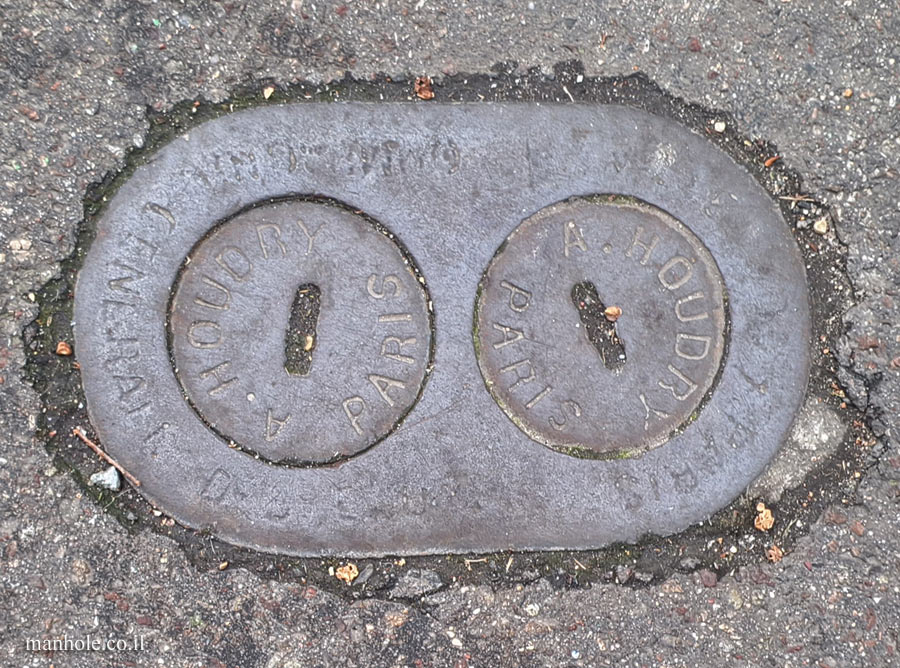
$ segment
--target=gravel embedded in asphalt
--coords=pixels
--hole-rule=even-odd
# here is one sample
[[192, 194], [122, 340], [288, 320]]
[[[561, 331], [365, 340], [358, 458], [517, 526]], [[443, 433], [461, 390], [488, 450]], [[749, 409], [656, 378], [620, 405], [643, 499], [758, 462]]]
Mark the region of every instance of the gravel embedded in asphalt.
[[[446, 665], [887, 666], [898, 662], [900, 520], [898, 513], [900, 406], [900, 211], [897, 201], [900, 155], [900, 15], [884, 2], [623, 2], [613, 8], [577, 3], [405, 3], [313, 3], [306, 0], [246, 3], [134, 3], [112, 0], [100, 6], [7, 2], [0, 13], [0, 169], [0, 555], [0, 654], [5, 665], [138, 666]], [[849, 270], [858, 303], [846, 313], [847, 332], [836, 351], [846, 398], [865, 410], [880, 440], [878, 461], [838, 503], [815, 522], [778, 563], [758, 562], [716, 576], [679, 570], [647, 585], [623, 556], [624, 585], [617, 584], [619, 569], [589, 587], [578, 587], [580, 567], [569, 557], [544, 572], [522, 569], [514, 557], [508, 569], [519, 581], [495, 580], [491, 563], [473, 558], [457, 579], [413, 601], [353, 597], [310, 585], [303, 569], [329, 569], [325, 562], [265, 576], [239, 567], [198, 571], [176, 543], [151, 531], [131, 532], [90, 498], [33, 437], [41, 405], [20, 374], [26, 353], [20, 331], [37, 313], [36, 294], [72, 249], [86, 190], [123, 166], [128, 151], [145, 143], [148, 108], [161, 112], [184, 100], [218, 101], [303, 80], [324, 83], [350, 74], [356, 78], [432, 76], [437, 100], [446, 76], [490, 72], [497, 63], [512, 63], [513, 76], [533, 66], [552, 78], [556, 63], [580, 59], [586, 76], [644, 73], [672, 94], [721, 112], [726, 128], [777, 144], [780, 162], [799, 172], [810, 195], [831, 207], [821, 244], [846, 244]], [[88, 634], [121, 638], [144, 635], [145, 652], [29, 652], [25, 640]], [[387, 591], [391, 574], [375, 571], [364, 586]]]

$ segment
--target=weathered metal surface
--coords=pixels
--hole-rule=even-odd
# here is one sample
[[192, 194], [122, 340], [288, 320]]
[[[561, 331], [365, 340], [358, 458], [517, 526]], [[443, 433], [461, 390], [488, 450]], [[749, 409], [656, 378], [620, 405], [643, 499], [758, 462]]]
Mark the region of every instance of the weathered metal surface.
[[[726, 311], [722, 278], [710, 253], [685, 225], [649, 205], [632, 200], [600, 197], [556, 203], [528, 218], [510, 234], [488, 268], [480, 287], [476, 311], [476, 350], [487, 387], [508, 416], [530, 437], [547, 445], [575, 455], [633, 456], [662, 443], [696, 416], [720, 368], [725, 342]], [[593, 302], [598, 309], [596, 326], [586, 316]], [[600, 306], [617, 309], [607, 319], [599, 310]]]
[[[169, 317], [169, 334], [176, 375], [196, 413], [230, 445], [274, 462], [293, 464], [323, 463], [356, 454], [387, 436], [411, 408], [422, 389], [430, 357], [431, 322], [426, 293], [409, 259], [395, 243], [362, 216], [333, 205], [306, 201], [285, 201], [253, 207], [219, 226], [190, 252], [177, 282]], [[286, 348], [308, 353], [306, 374], [288, 362]], [[295, 297], [300, 286], [308, 286], [304, 294], [315, 294], [316, 313], [299, 305]]]
[[[92, 422], [107, 450], [142, 480], [141, 492], [175, 518], [240, 545], [297, 554], [380, 554], [593, 547], [650, 533], [673, 533], [723, 507], [754, 479], [785, 438], [805, 389], [808, 364], [809, 312], [802, 259], [773, 201], [745, 170], [696, 134], [668, 120], [626, 107], [579, 105], [308, 105], [260, 108], [211, 121], [165, 147], [118, 191], [101, 220], [76, 289], [76, 347]], [[228, 444], [204, 422], [228, 418], [214, 405], [191, 408], [171, 363], [167, 314], [178, 311], [179, 274], [190, 251], [205, 253], [210, 228], [257, 204], [297, 194], [320, 196], [359, 209], [397, 236], [422, 272], [434, 307], [434, 368], [418, 401], [396, 429], [378, 443], [334, 466], [272, 466]], [[635, 457], [581, 459], [543, 446], [516, 426], [486, 391], [473, 346], [473, 317], [478, 287], [500, 244], [525, 220], [559, 202], [599, 193], [638, 198], [691, 231], [671, 238], [676, 245], [696, 238], [715, 260], [727, 295], [727, 342], [708, 401], [667, 440]], [[327, 345], [331, 281], [298, 271], [285, 287], [260, 274], [257, 294], [278, 290], [279, 315], [221, 325], [235, 351], [252, 331], [271, 333], [271, 373], [247, 366], [247, 379], [311, 382], [326, 349], [314, 348], [308, 378], [285, 371], [287, 316], [300, 285], [317, 285], [323, 297], [315, 330], [316, 345]], [[332, 402], [327, 425], [282, 448], [268, 449], [256, 415], [244, 406], [257, 425], [239, 445], [275, 460], [324, 461], [339, 434], [355, 431], [343, 407]], [[620, 371], [626, 375], [642, 350], [674, 351], [671, 327], [657, 346], [642, 344], [629, 329], [629, 300], [616, 324], [628, 357]], [[372, 268], [339, 261], [337, 283], [367, 279]], [[616, 454], [621, 448], [587, 434], [573, 440], [593, 453]], [[348, 456], [389, 428], [399, 416], [386, 411], [383, 426], [341, 451]], [[381, 352], [361, 349], [356, 360], [367, 374], [378, 374]], [[347, 397], [360, 390], [321, 379], [321, 395]], [[604, 293], [605, 273], [581, 276], [605, 301], [621, 299]], [[570, 296], [553, 304], [575, 325], [581, 316]], [[585, 364], [600, 353], [575, 340]], [[569, 365], [565, 341], [552, 341]], [[173, 321], [172, 352], [182, 330]], [[374, 297], [364, 313], [381, 313]], [[566, 286], [548, 275], [545, 286]], [[720, 279], [710, 271], [708, 289]]]

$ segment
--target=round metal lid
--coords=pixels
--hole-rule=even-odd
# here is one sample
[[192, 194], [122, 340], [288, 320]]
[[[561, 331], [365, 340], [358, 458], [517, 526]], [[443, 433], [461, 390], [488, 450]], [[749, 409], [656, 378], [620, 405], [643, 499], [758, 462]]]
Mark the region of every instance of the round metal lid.
[[710, 252], [686, 226], [657, 208], [630, 198], [608, 196], [576, 199], [552, 205], [527, 218], [505, 240], [483, 276], [476, 306], [476, 346], [479, 364], [489, 391], [513, 422], [535, 441], [577, 456], [632, 456], [667, 442], [671, 436], [697, 418], [721, 368], [726, 340], [726, 303], [723, 279]]
[[354, 455], [380, 441], [398, 425], [422, 391], [429, 360], [432, 324], [426, 294], [409, 257], [385, 232], [360, 214], [328, 203], [289, 200], [252, 207], [214, 228], [188, 254], [174, 286], [168, 328], [174, 372], [196, 414], [229, 445], [274, 463], [297, 464], [323, 463]]

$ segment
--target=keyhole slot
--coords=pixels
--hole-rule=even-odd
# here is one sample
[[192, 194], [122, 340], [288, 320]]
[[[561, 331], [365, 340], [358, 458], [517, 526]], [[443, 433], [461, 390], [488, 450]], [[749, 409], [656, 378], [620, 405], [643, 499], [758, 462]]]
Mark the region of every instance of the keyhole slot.
[[617, 334], [615, 321], [607, 317], [607, 308], [600, 298], [594, 284], [589, 281], [584, 281], [574, 285], [571, 292], [571, 299], [579, 314], [587, 338], [597, 351], [606, 368], [615, 372], [620, 371], [626, 361], [625, 344]]
[[317, 326], [321, 303], [321, 292], [318, 286], [308, 282], [298, 287], [293, 301], [287, 330], [285, 334], [285, 360], [284, 367], [288, 374], [296, 376], [305, 376], [309, 374], [317, 341]]

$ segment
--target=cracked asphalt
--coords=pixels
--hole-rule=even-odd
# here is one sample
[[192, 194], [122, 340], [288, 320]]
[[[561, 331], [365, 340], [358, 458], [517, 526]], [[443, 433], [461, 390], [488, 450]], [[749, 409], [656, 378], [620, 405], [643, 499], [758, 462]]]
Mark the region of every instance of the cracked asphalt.
[[[570, 2], [450, 3], [433, 0], [331, 3], [304, 0], [243, 2], [27, 2], [0, 0], [0, 524], [0, 664], [11, 666], [599, 666], [896, 666], [900, 628], [900, 364], [900, 6], [887, 0], [710, 2], [621, 2], [608, 6]], [[625, 570], [587, 586], [579, 585], [577, 563], [562, 559], [555, 570], [521, 574], [518, 580], [493, 578], [488, 563], [474, 558], [458, 576], [441, 578], [394, 563], [405, 575], [383, 595], [356, 598], [316, 585], [302, 573], [266, 574], [235, 566], [198, 568], [175, 541], [151, 531], [130, 532], [55, 464], [35, 435], [42, 403], [21, 375], [27, 353], [21, 331], [39, 314], [35, 296], [72, 250], [88, 187], [123, 168], [129, 150], [143, 146], [149, 125], [147, 111], [165, 112], [181, 101], [223, 101], [271, 85], [385, 77], [411, 81], [417, 74], [431, 75], [438, 100], [444, 79], [465, 74], [537, 68], [551, 79], [556, 63], [579, 59], [588, 77], [644, 73], [671, 94], [724, 113], [742, 134], [775, 143], [781, 162], [801, 175], [806, 193], [831, 208], [822, 244], [843, 245], [856, 303], [844, 316], [845, 332], [835, 351], [843, 392], [865, 415], [879, 441], [855, 488], [822, 513], [776, 564], [763, 559], [718, 575], [688, 565], [646, 585]], [[25, 641], [87, 635], [145, 640], [143, 652], [35, 651]]]

